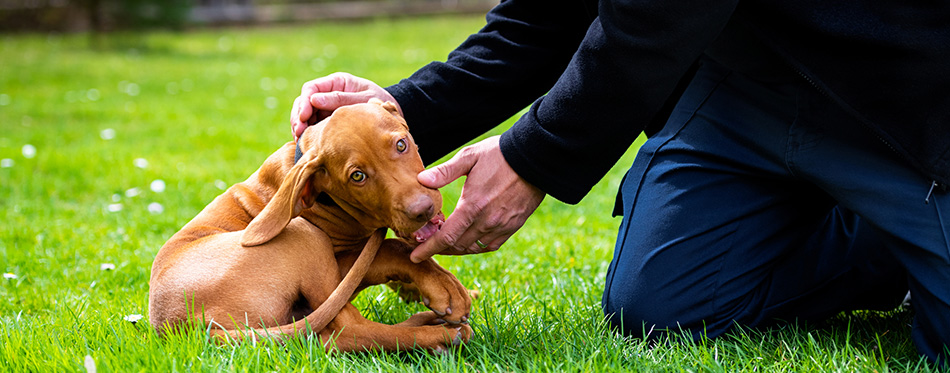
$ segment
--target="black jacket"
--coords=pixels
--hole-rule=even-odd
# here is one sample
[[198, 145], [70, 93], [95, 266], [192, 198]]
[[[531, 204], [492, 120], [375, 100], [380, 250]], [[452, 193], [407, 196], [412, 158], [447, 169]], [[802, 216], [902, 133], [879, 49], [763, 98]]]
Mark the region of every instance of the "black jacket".
[[[576, 204], [650, 124], [663, 123], [696, 61], [717, 39], [725, 27], [739, 25], [769, 51], [856, 117], [920, 172], [944, 186], [950, 185], [950, 2], [931, 0], [880, 1], [762, 0], [628, 1], [543, 1], [505, 0], [488, 14], [486, 26], [453, 51], [445, 62], [433, 62], [387, 90], [399, 101], [426, 163], [430, 163], [518, 112], [534, 100], [532, 107], [501, 137], [501, 147], [507, 161], [524, 179], [561, 201]], [[742, 38], [724, 42], [743, 51]]]

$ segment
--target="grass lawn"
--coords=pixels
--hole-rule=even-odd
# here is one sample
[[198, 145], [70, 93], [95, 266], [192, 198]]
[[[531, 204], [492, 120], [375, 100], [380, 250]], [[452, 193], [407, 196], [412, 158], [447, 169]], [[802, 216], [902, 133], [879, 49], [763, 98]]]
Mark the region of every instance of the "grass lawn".
[[[388, 86], [433, 59], [444, 59], [449, 50], [482, 24], [482, 17], [444, 17], [250, 29], [214, 29], [179, 33], [115, 34], [92, 41], [88, 35], [0, 35], [0, 272], [6, 273], [0, 281], [0, 371], [78, 371], [95, 364], [99, 371], [596, 371], [912, 371], [930, 369], [917, 355], [909, 338], [909, 312], [842, 314], [822, 325], [784, 327], [763, 331], [740, 331], [724, 338], [694, 342], [677, 338], [654, 345], [608, 333], [601, 320], [600, 297], [619, 219], [610, 217], [616, 189], [633, 156], [633, 148], [579, 206], [568, 206], [549, 198], [500, 252], [475, 256], [437, 258], [468, 287], [481, 290], [482, 298], [473, 305], [474, 339], [464, 348], [438, 357], [426, 353], [326, 355], [316, 341], [304, 338], [284, 346], [268, 344], [231, 346], [209, 345], [201, 331], [159, 339], [145, 321], [134, 324], [123, 319], [130, 314], [147, 315], [148, 272], [159, 246], [226, 187], [247, 178], [278, 146], [291, 139], [287, 117], [302, 82], [336, 71], [348, 71]], [[403, 304], [393, 293], [381, 287], [364, 292], [355, 302], [367, 317], [384, 322], [398, 322], [423, 307]], [[446, 213], [455, 205], [461, 184], [445, 187]]]

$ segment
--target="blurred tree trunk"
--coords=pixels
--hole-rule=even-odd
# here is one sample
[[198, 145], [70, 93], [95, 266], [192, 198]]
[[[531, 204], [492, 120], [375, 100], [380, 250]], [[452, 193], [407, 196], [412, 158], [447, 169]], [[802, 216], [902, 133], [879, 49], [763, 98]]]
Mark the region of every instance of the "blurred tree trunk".
[[104, 27], [102, 17], [101, 0], [86, 0], [89, 19], [90, 27], [93, 32], [100, 32], [104, 31]]
[[85, 0], [90, 32], [90, 44], [93, 49], [101, 49], [102, 45], [102, 34], [104, 31], [104, 25], [101, 6], [102, 6], [102, 0]]

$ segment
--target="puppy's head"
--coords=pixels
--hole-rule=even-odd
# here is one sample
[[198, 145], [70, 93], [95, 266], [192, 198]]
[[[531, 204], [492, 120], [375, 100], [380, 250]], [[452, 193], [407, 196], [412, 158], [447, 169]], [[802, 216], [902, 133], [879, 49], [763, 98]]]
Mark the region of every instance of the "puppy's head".
[[283, 230], [290, 220], [319, 201], [352, 217], [368, 229], [388, 227], [404, 239], [423, 241], [436, 232], [444, 218], [440, 212], [442, 200], [439, 192], [424, 186], [417, 181], [417, 174], [424, 169], [417, 147], [409, 133], [407, 125], [394, 104], [373, 99], [368, 103], [341, 107], [325, 120], [307, 129], [298, 141], [303, 155], [286, 176], [277, 192], [261, 213], [251, 221], [242, 238], [242, 245], [253, 246], [268, 242]]

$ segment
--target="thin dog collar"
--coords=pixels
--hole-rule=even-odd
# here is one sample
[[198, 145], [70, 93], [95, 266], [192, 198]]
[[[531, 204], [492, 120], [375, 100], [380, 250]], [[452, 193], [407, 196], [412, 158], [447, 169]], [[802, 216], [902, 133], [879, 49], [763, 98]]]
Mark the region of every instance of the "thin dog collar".
[[296, 145], [294, 160], [294, 164], [295, 164], [299, 161], [303, 154], [300, 148], [299, 141]]

